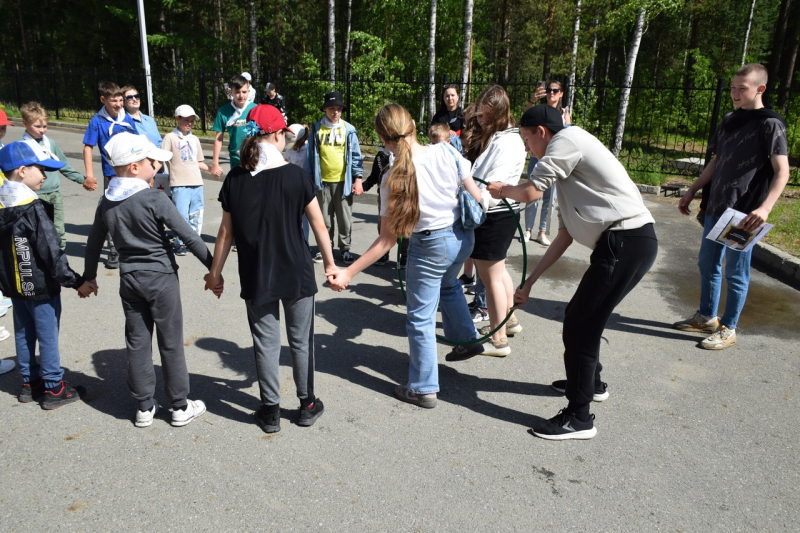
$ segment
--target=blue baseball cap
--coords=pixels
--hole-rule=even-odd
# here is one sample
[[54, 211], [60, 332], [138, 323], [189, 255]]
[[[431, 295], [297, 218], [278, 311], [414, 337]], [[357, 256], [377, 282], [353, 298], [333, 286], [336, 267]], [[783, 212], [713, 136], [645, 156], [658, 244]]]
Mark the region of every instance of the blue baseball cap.
[[25, 141], [17, 141], [7, 145], [0, 150], [0, 170], [5, 173], [9, 172], [24, 166], [32, 166], [37, 165], [42, 167], [46, 170], [58, 170], [65, 166], [65, 163], [48, 157], [39, 147]]

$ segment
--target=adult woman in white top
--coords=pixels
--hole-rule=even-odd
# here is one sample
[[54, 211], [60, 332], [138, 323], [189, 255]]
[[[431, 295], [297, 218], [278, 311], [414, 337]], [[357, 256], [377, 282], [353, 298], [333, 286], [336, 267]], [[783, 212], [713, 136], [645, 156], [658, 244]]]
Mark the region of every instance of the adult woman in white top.
[[[435, 330], [437, 306], [441, 306], [444, 335], [454, 341], [474, 340], [477, 334], [460, 284], [457, 277], [474, 244], [473, 231], [462, 228], [458, 193], [460, 184], [477, 200], [481, 193], [470, 176], [470, 163], [459, 155], [447, 142], [423, 147], [416, 142], [415, 124], [408, 111], [398, 104], [383, 106], [376, 118], [376, 130], [383, 144], [396, 158], [381, 187], [381, 235], [357, 261], [328, 280], [334, 290], [344, 290], [352, 278], [391, 249], [399, 235], [410, 240], [407, 271], [407, 326], [410, 362], [408, 384], [394, 388], [397, 399], [426, 408], [435, 408], [439, 389], [436, 338]], [[466, 347], [459, 346], [452, 353], [459, 360], [482, 352], [481, 344], [474, 344]]]
[[[499, 182], [505, 185], [517, 185], [523, 171], [525, 162], [525, 149], [510, 111], [510, 102], [504, 89], [497, 84], [483, 91], [474, 104], [474, 117], [467, 111], [467, 125], [462, 138], [465, 156], [473, 162], [473, 175], [487, 182]], [[484, 335], [498, 326], [505, 318], [513, 304], [514, 285], [505, 265], [507, 251], [517, 228], [515, 215], [500, 201], [494, 199], [485, 191], [486, 185], [480, 184], [483, 194], [482, 201], [488, 208], [487, 220], [475, 231], [475, 246], [471, 257], [475, 260], [479, 275], [486, 288], [486, 301], [490, 323], [489, 329], [483, 328], [479, 331]], [[485, 344], [484, 355], [503, 357], [511, 352], [506, 335], [521, 332], [521, 327], [513, 314], [507, 323], [492, 335], [491, 341]], [[520, 205], [514, 201], [509, 202], [516, 213]], [[480, 297], [476, 288], [476, 300]]]

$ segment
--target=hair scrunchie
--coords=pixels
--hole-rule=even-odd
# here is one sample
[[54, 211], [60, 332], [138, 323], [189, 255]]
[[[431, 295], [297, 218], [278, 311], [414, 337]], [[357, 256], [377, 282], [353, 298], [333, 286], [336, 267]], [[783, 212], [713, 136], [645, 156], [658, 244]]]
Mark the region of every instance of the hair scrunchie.
[[250, 121], [246, 123], [245, 128], [245, 132], [248, 137], [250, 137], [258, 134], [260, 129], [256, 122], [257, 121]]

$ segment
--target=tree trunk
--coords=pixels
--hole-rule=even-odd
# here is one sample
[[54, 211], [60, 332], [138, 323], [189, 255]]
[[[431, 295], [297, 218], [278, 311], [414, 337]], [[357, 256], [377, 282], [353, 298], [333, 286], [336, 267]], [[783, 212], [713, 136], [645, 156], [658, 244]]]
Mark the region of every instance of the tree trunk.
[[611, 151], [617, 158], [621, 151], [627, 111], [631, 89], [633, 81], [636, 61], [642, 38], [646, 13], [646, 9], [640, 9], [637, 15], [631, 44], [626, 63], [626, 67], [624, 83], [621, 93]]
[[[784, 66], [781, 70], [782, 73], [780, 79], [779, 92], [777, 102], [777, 106], [785, 117], [789, 94], [789, 90], [792, 83], [793, 74], [797, 61], [798, 50], [800, 47], [800, 25], [794, 24], [793, 34], [786, 44], [786, 46], [782, 54]], [[800, 14], [800, 8], [795, 4], [794, 13]]]
[[744, 66], [748, 47], [750, 31], [751, 29], [753, 19], [756, 0], [752, 0], [744, 39], [743, 49], [742, 56], [741, 65]]
[[[684, 98], [688, 104], [691, 99], [692, 91], [694, 84], [694, 77], [693, 68], [696, 62], [694, 56], [690, 54], [686, 62], [686, 67], [684, 75]], [[693, 17], [690, 22], [688, 50], [693, 50], [699, 47], [699, 17]]]
[[581, 0], [576, 0], [576, 16], [573, 31], [573, 38], [571, 59], [569, 85], [569, 96], [567, 104], [570, 110], [572, 110], [574, 99], [574, 89], [576, 77], [578, 48], [580, 27], [581, 5]]
[[329, 79], [332, 87], [336, 79], [335, 56], [335, 0], [328, 0], [327, 20], [328, 24], [328, 57]]
[[549, 0], [548, 13], [546, 21], [546, 26], [547, 30], [543, 60], [542, 79], [546, 83], [550, 75], [551, 62], [552, 58], [552, 36], [554, 30], [555, 10], [555, 1]]
[[273, 66], [275, 77], [275, 82], [280, 88], [282, 80], [282, 42], [281, 38], [282, 34], [281, 13], [281, 7], [280, 0], [275, 0], [275, 29], [273, 61]]
[[257, 38], [258, 29], [255, 4], [255, 0], [248, 0], [248, 21], [249, 41], [250, 73], [253, 81], [258, 85], [259, 75], [259, 68]]
[[431, 0], [430, 22], [429, 31], [428, 62], [429, 85], [428, 98], [428, 102], [429, 120], [435, 114], [436, 106], [435, 65], [436, 53], [435, 55], [436, 27], [437, 0]]
[[510, 54], [510, 22], [511, 18], [510, 15], [512, 6], [511, 5], [510, 0], [505, 0], [504, 5], [504, 10], [502, 36], [504, 50], [503, 69], [503, 75], [502, 79], [507, 82], [509, 78]]
[[472, 21], [474, 5], [474, 0], [465, 0], [464, 28], [464, 41], [462, 54], [461, 77], [461, 86], [460, 91], [461, 99], [465, 99], [466, 87], [470, 77], [470, 69], [472, 45]]
[[589, 66], [587, 70], [586, 81], [587, 84], [591, 84], [594, 77], [594, 73], [596, 61], [597, 46], [598, 38], [597, 28], [599, 24], [599, 18], [595, 16], [594, 23], [594, 28], [592, 44], [592, 52], [591, 61]]
[[775, 87], [776, 83], [780, 77], [780, 70], [782, 55], [786, 33], [788, 28], [789, 14], [791, 8], [792, 0], [781, 0], [780, 8], [772, 43], [772, 49], [769, 62], [767, 91], [764, 96], [766, 99]]
[[345, 35], [344, 48], [344, 67], [345, 78], [349, 72], [349, 64], [351, 48], [350, 36], [351, 32], [352, 4], [352, 0], [348, 0], [347, 7], [347, 22]]

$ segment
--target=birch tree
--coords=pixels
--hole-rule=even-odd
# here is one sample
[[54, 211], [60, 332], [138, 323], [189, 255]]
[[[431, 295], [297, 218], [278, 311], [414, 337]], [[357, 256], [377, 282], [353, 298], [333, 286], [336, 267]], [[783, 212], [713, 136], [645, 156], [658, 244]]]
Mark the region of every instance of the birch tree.
[[577, 61], [580, 24], [581, 10], [581, 0], [576, 0], [576, 16], [573, 29], [573, 35], [570, 70], [569, 87], [569, 96], [567, 105], [572, 111], [574, 99], [574, 87], [576, 79]]
[[614, 155], [618, 157], [621, 150], [627, 112], [631, 89], [635, 70], [635, 66], [644, 30], [644, 25], [647, 13], [646, 8], [640, 8], [636, 17], [632, 39], [626, 60], [625, 75], [621, 93], [611, 150]]
[[349, 64], [351, 47], [351, 30], [352, 8], [352, 0], [348, 0], [347, 7], [347, 21], [345, 34], [344, 55], [344, 62], [345, 76], [350, 72]]
[[335, 0], [328, 0], [328, 58], [329, 80], [333, 87], [336, 78], [335, 57]]
[[248, 0], [248, 19], [249, 41], [250, 71], [253, 80], [257, 85], [259, 78], [259, 63], [258, 58], [257, 35], [258, 30], [255, 4], [255, 0]]
[[437, 0], [431, 0], [430, 26], [429, 35], [428, 58], [429, 89], [428, 94], [428, 105], [429, 117], [432, 118], [435, 113], [436, 105], [435, 66], [435, 61], [436, 57], [435, 52], [436, 28]]
[[752, 0], [744, 39], [743, 50], [742, 54], [741, 65], [744, 66], [746, 60], [746, 56], [748, 47], [750, 32], [752, 24], [756, 2], [756, 0]]
[[462, 54], [461, 75], [461, 82], [460, 97], [464, 100], [466, 93], [466, 89], [470, 76], [472, 36], [474, 0], [465, 0], [464, 31], [464, 42]]

